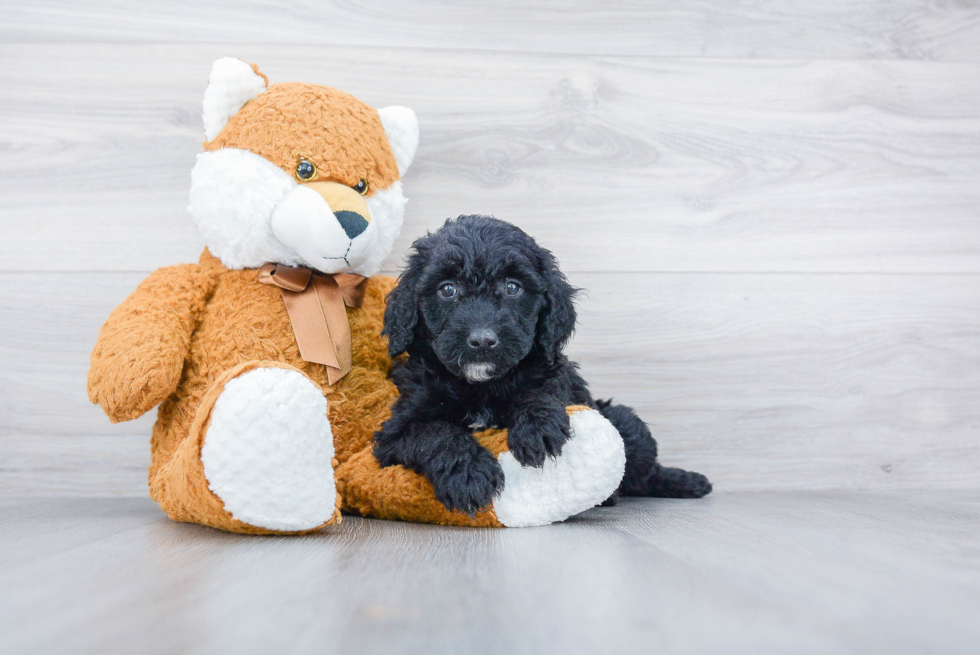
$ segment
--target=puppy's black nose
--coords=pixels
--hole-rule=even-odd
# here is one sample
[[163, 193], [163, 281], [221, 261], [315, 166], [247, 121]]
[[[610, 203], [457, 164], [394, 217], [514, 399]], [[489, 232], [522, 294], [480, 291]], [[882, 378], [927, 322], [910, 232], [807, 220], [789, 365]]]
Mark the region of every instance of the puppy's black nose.
[[468, 338], [468, 344], [473, 349], [492, 349], [496, 347], [498, 342], [496, 333], [492, 330], [484, 328], [472, 331]]
[[358, 213], [351, 211], [342, 210], [334, 213], [334, 215], [349, 238], [352, 239], [364, 232], [368, 226], [368, 221]]

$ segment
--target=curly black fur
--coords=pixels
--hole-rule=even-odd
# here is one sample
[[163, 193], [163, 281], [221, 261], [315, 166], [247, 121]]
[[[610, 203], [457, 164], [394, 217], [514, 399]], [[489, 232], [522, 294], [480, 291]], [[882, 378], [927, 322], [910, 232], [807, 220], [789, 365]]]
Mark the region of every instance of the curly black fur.
[[402, 464], [431, 479], [438, 499], [448, 508], [472, 513], [488, 505], [503, 486], [503, 473], [495, 458], [471, 437], [473, 428], [506, 427], [511, 454], [523, 465], [541, 467], [547, 457], [558, 457], [570, 434], [566, 405], [579, 404], [597, 408], [620, 431], [626, 445], [627, 467], [618, 493], [631, 496], [702, 497], [711, 491], [711, 483], [701, 474], [659, 466], [656, 443], [646, 426], [629, 407], [593, 399], [576, 366], [561, 353], [575, 327], [574, 290], [560, 271], [552, 254], [517, 227], [487, 216], [461, 216], [415, 242], [406, 268], [388, 298], [383, 333], [389, 337], [389, 355], [409, 354], [396, 363], [392, 376], [401, 394], [392, 409], [392, 416], [374, 436], [374, 453], [382, 466]]

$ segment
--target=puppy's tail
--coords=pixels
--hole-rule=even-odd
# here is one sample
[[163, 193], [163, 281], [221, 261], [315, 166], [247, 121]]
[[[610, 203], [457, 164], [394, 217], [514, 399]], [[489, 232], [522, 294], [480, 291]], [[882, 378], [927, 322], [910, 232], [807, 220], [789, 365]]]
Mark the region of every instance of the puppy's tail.
[[702, 474], [677, 468], [662, 467], [657, 460], [657, 444], [646, 424], [638, 417], [632, 408], [622, 405], [615, 405], [612, 400], [596, 401], [597, 409], [619, 430], [624, 441], [627, 461], [625, 474], [618, 491], [619, 495], [674, 498], [701, 498], [712, 491], [712, 483]]

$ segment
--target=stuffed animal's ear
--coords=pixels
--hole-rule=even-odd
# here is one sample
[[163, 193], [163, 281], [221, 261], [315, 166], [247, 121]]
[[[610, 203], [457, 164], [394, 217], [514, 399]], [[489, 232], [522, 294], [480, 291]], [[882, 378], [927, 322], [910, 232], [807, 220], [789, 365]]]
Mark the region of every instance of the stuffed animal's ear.
[[382, 334], [388, 337], [388, 350], [390, 358], [394, 358], [407, 350], [414, 339], [419, 318], [418, 295], [417, 289], [424, 266], [423, 256], [417, 251], [411, 255], [407, 267], [399, 277], [397, 284], [388, 295], [384, 318]]
[[573, 301], [578, 290], [569, 284], [565, 276], [559, 269], [552, 253], [542, 248], [538, 254], [539, 271], [544, 279], [545, 288], [544, 293], [546, 304], [539, 316], [536, 333], [536, 345], [549, 359], [554, 360], [559, 356], [575, 329], [576, 317]]
[[212, 67], [207, 88], [204, 95], [203, 106], [203, 117], [206, 141], [210, 141], [217, 137], [229, 119], [233, 116], [248, 102], [267, 90], [268, 80], [256, 67], [240, 59], [226, 57], [215, 61]]
[[400, 106], [390, 106], [378, 110], [387, 137], [394, 154], [400, 176], [404, 176], [415, 156], [419, 141], [419, 125], [415, 112], [409, 108]]

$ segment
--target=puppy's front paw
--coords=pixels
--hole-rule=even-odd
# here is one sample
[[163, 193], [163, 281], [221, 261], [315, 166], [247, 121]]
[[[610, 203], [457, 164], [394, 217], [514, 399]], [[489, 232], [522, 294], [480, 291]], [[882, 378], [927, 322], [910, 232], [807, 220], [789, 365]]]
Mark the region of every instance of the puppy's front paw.
[[526, 415], [515, 421], [508, 431], [508, 443], [511, 453], [522, 466], [542, 467], [547, 456], [555, 458], [561, 455], [562, 449], [570, 436], [569, 417], [563, 409], [558, 412], [553, 411], [538, 416]]
[[482, 509], [487, 508], [495, 497], [502, 491], [504, 484], [504, 476], [501, 466], [490, 452], [479, 446], [470, 453], [456, 456], [431, 477], [436, 497], [449, 511], [458, 509], [471, 515]]

